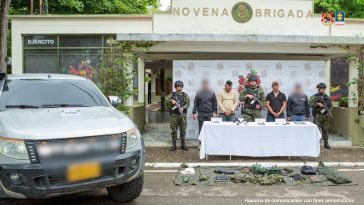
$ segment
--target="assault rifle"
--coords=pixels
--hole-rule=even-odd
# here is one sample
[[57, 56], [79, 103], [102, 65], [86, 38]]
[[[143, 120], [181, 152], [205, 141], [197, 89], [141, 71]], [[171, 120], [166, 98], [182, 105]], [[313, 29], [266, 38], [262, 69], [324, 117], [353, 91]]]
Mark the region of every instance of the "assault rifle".
[[256, 102], [262, 107], [260, 108], [264, 110], [267, 111], [266, 107], [264, 105], [261, 101], [262, 100], [258, 100], [260, 99], [256, 96], [257, 95], [251, 94], [253, 96], [253, 100], [250, 102], [252, 105]]
[[323, 114], [328, 114], [332, 119], [332, 114], [330, 110], [327, 101], [326, 103], [323, 96], [321, 96], [317, 99], [319, 99], [319, 103], [322, 103], [324, 106], [322, 110], [320, 111], [322, 115]]
[[267, 111], [266, 107], [264, 105], [261, 100], [260, 101], [258, 97], [249, 87], [248, 91], [248, 95], [249, 94], [253, 96], [252, 102], [251, 100], [250, 104], [253, 105], [257, 102], [263, 110]]
[[[178, 109], [178, 112], [182, 115], [183, 115], [183, 111], [184, 109], [181, 104], [178, 98], [175, 93], [173, 94], [172, 95], [172, 99], [176, 101], [176, 104], [170, 109], [174, 111], [174, 110]], [[183, 121], [184, 123], [184, 119], [182, 116]]]
[[[248, 89], [248, 93], [246, 94], [249, 94], [253, 96], [253, 99], [251, 99], [250, 104], [254, 106], [257, 102], [259, 104], [261, 108], [259, 109], [264, 109], [262, 110], [267, 111], [266, 107], [264, 105], [261, 100], [259, 100], [258, 96], [255, 94], [254, 93], [249, 87]], [[249, 113], [250, 112], [245, 111], [246, 107], [243, 107], [243, 109], [241, 111], [242, 114], [245, 114], [249, 116], [253, 117], [255, 116]], [[245, 103], [244, 104], [245, 106]], [[255, 110], [255, 107], [254, 108]]]

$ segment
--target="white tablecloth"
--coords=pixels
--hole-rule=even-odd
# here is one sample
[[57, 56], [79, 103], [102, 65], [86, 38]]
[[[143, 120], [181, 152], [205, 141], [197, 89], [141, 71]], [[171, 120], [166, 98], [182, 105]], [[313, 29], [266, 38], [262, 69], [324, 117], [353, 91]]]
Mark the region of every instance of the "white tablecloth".
[[266, 125], [259, 125], [253, 122], [246, 125], [243, 124], [237, 125], [231, 122], [214, 123], [205, 121], [198, 139], [201, 141], [200, 158], [204, 159], [206, 155], [223, 155], [260, 157], [283, 156], [303, 156], [318, 157], [320, 153], [320, 142], [321, 134], [318, 127], [314, 124], [310, 122], [304, 122], [307, 124], [299, 125], [292, 123], [288, 125], [270, 123], [266, 123]]

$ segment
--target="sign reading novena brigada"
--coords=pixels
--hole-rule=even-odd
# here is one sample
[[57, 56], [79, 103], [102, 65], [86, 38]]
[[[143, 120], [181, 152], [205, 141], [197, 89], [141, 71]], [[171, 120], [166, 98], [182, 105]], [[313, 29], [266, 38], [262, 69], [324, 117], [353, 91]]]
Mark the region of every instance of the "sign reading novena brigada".
[[[298, 5], [290, 7], [284, 4], [270, 6], [271, 4], [267, 3], [270, 0], [266, 0], [267, 4], [260, 5], [259, 2], [252, 4], [251, 1], [241, 1], [221, 0], [226, 6], [220, 7], [216, 4], [209, 4], [201, 6], [197, 4], [193, 5], [189, 4], [190, 0], [179, 0], [178, 2], [185, 2], [184, 5], [179, 3], [176, 5], [172, 5], [172, 16], [184, 16], [207, 17], [230, 17], [236, 21], [240, 23], [244, 23], [248, 21], [252, 18], [294, 18], [298, 19], [307, 18], [313, 18], [313, 12], [311, 8], [305, 9]], [[278, 2], [284, 3], [284, 1], [276, 1]], [[234, 4], [230, 5], [232, 1]], [[196, 4], [199, 1], [195, 1]], [[177, 0], [173, 1], [177, 2]]]
[[171, 13], [154, 14], [153, 23], [153, 32], [158, 33], [195, 34], [252, 34], [256, 35], [260, 34], [265, 35], [327, 35], [328, 32], [327, 28], [323, 27], [319, 17], [313, 14], [313, 0], [172, 0]]

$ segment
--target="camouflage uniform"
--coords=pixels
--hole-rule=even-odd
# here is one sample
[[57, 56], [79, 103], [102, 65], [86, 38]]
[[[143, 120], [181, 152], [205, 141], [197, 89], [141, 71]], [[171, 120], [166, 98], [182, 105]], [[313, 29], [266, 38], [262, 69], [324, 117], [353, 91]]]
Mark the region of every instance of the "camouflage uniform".
[[309, 102], [311, 107], [313, 110], [314, 123], [321, 129], [322, 135], [323, 140], [327, 143], [328, 139], [329, 118], [329, 114], [328, 112], [322, 113], [323, 108], [321, 108], [316, 104], [318, 103], [322, 103], [330, 110], [332, 107], [332, 103], [329, 96], [327, 94], [323, 94], [317, 93], [311, 97]]
[[244, 118], [247, 122], [254, 122], [255, 120], [255, 118], [260, 118], [261, 116], [261, 109], [255, 109], [255, 105], [256, 106], [258, 102], [256, 102], [253, 104], [251, 104], [252, 100], [252, 99], [246, 97], [247, 94], [249, 94], [257, 96], [259, 100], [263, 103], [264, 106], [265, 102], [265, 95], [263, 89], [259, 86], [257, 86], [254, 88], [250, 86], [245, 86], [241, 93], [240, 94], [240, 98], [239, 98], [241, 102], [244, 102], [244, 109], [242, 109], [242, 113]]
[[[177, 138], [177, 131], [179, 128], [180, 132], [180, 136], [181, 140], [185, 140], [187, 121], [187, 110], [190, 104], [190, 99], [186, 93], [182, 92], [174, 92], [166, 97], [166, 101], [165, 103], [167, 108], [171, 110], [170, 125], [172, 131], [171, 132], [171, 136], [174, 142]], [[183, 109], [183, 113], [181, 114], [178, 109], [172, 110], [172, 107], [174, 107], [171, 102], [172, 98], [179, 102], [181, 106]]]

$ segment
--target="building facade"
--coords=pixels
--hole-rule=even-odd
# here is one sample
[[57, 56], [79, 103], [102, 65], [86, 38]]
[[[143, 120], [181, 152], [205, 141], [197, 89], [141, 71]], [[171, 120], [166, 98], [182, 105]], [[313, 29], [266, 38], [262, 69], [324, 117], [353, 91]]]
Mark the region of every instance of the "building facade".
[[[148, 93], [153, 96], [150, 101], [158, 101], [160, 94], [157, 82], [162, 73], [164, 78], [174, 75], [173, 70], [174, 61], [180, 60], [189, 61], [210, 61], [214, 60], [229, 61], [239, 60], [254, 61], [324, 61], [325, 69], [324, 77], [330, 88], [331, 76], [332, 63], [336, 59], [345, 57], [348, 52], [340, 47], [355, 48], [364, 45], [364, 19], [345, 19], [345, 25], [338, 25], [322, 22], [322, 14], [313, 14], [313, 0], [173, 0], [170, 12], [160, 13], [149, 15], [95, 15], [79, 16], [75, 15], [67, 16], [52, 15], [38, 16], [12, 16], [12, 73], [39, 72], [68, 73], [88, 76], [88, 67], [91, 71], [99, 66], [109, 36], [121, 41], [141, 41], [156, 42], [157, 44], [147, 50], [139, 49], [133, 50], [133, 54], [138, 56], [140, 60], [129, 68], [138, 70], [135, 84], [139, 89], [140, 93], [134, 100], [142, 104], [148, 101], [146, 97]], [[356, 65], [348, 61], [348, 66], [344, 70], [349, 81], [357, 76]], [[144, 82], [145, 72], [152, 74], [152, 86], [148, 89]], [[349, 98], [356, 95], [356, 88], [354, 84], [348, 88]], [[361, 134], [359, 130], [354, 133], [346, 132], [341, 135], [353, 138]], [[349, 106], [353, 109], [357, 108], [356, 102], [350, 101]], [[133, 104], [133, 99], [129, 99], [129, 105]], [[163, 72], [159, 69], [162, 64]]]

